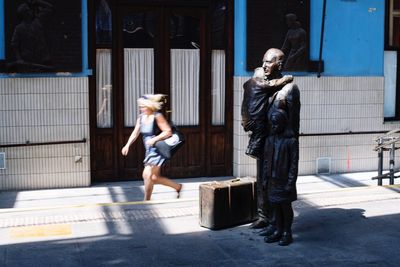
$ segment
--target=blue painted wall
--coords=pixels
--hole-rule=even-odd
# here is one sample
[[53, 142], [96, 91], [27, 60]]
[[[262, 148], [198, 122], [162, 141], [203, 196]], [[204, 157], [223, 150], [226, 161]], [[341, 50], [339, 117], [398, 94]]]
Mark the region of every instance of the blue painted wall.
[[[383, 0], [327, 0], [324, 40], [324, 45], [322, 57], [325, 64], [325, 71], [321, 74], [324, 76], [383, 76], [384, 32], [384, 18], [385, 14], [384, 9], [385, 5]], [[246, 0], [235, 0], [235, 27], [234, 31], [235, 37], [235, 57], [234, 76], [250, 76], [251, 72], [246, 71]], [[319, 53], [323, 0], [310, 0], [310, 58], [318, 61]], [[311, 74], [298, 73], [301, 75], [315, 75]]]

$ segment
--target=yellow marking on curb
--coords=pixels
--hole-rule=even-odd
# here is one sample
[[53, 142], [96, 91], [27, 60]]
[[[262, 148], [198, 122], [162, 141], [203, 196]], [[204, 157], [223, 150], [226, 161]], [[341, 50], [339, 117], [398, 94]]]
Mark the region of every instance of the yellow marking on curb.
[[9, 232], [11, 238], [38, 238], [42, 237], [61, 236], [68, 236], [72, 234], [71, 225], [62, 224], [60, 225], [45, 225], [31, 226], [19, 227], [11, 228]]
[[99, 207], [116, 206], [137, 205], [152, 205], [159, 204], [174, 203], [187, 202], [198, 201], [198, 197], [194, 198], [177, 199], [155, 200], [143, 201], [121, 202], [104, 203], [86, 204], [71, 205], [61, 206], [55, 206], [23, 208], [10, 208], [0, 209], [0, 213], [11, 213], [17, 212], [36, 211], [48, 210], [61, 209], [82, 208]]

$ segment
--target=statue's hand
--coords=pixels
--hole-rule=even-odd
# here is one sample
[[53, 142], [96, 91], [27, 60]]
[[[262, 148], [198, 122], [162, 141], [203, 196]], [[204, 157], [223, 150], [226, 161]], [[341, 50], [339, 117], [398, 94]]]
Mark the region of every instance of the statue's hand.
[[283, 76], [285, 83], [289, 83], [293, 81], [293, 79], [294, 79], [292, 75], [285, 75]]

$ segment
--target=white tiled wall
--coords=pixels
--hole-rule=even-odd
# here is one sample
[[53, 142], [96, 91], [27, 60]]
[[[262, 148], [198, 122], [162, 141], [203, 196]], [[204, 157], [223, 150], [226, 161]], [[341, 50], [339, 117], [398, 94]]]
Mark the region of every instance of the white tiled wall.
[[[0, 79], [0, 144], [4, 145], [11, 144], [71, 141], [86, 139], [85, 143], [64, 144], [58, 145], [30, 146], [0, 148], [0, 152], [6, 152], [7, 165], [5, 170], [0, 170], [0, 190], [49, 188], [85, 186], [90, 185], [90, 171], [89, 154], [90, 156], [88, 89], [87, 78], [16, 78]], [[75, 156], [83, 158], [75, 163]]]
[[[0, 152], [5, 152], [7, 163], [5, 170], [0, 170], [0, 190], [48, 188], [84, 186], [90, 185], [90, 155], [88, 89], [87, 78], [74, 78], [16, 78], [0, 79], [0, 144], [51, 142], [87, 139], [87, 143], [1, 148]], [[384, 77], [294, 77], [300, 89], [302, 103], [300, 129], [303, 134], [357, 131], [387, 131], [400, 127], [400, 123], [383, 123], [383, 93]], [[377, 154], [373, 151], [375, 134], [351, 135], [300, 137], [300, 151], [299, 174], [314, 174], [316, 169], [316, 158], [329, 156], [332, 160], [332, 172], [347, 172], [377, 170]], [[256, 162], [244, 154], [249, 138], [240, 125], [240, 112], [242, 97], [242, 85], [249, 77], [234, 77], [234, 125], [233, 164], [235, 176], [256, 176]], [[82, 160], [76, 163], [75, 156], [82, 156]], [[385, 169], [389, 165], [385, 155]], [[396, 162], [400, 164], [400, 158], [396, 156]]]
[[[388, 131], [393, 129], [400, 128], [400, 123], [383, 123], [384, 77], [295, 77], [295, 82], [299, 87], [301, 95], [301, 111], [300, 132], [304, 134], [352, 132], [377, 131]], [[375, 144], [374, 139], [379, 134], [364, 134], [360, 135], [346, 135], [308, 136], [300, 137], [300, 147], [299, 174], [314, 174], [316, 170], [316, 159], [320, 157], [331, 157], [331, 171], [335, 173], [345, 172], [368, 171], [377, 170], [377, 154], [373, 149]], [[248, 136], [242, 129], [240, 122], [241, 118], [240, 111], [243, 91], [242, 85], [250, 77], [234, 77], [234, 176], [256, 175], [256, 162], [244, 154], [248, 141]], [[384, 168], [388, 168], [388, 155], [385, 154]], [[396, 157], [396, 161], [400, 166], [400, 157]]]

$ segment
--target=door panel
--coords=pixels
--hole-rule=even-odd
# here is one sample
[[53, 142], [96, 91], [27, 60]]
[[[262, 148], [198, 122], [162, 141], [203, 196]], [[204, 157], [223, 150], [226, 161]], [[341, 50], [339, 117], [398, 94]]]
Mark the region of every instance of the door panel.
[[[176, 177], [201, 176], [206, 174], [205, 146], [200, 144], [205, 141], [205, 127], [200, 118], [201, 106], [204, 106], [204, 84], [200, 83], [201, 76], [204, 71], [205, 60], [198, 46], [204, 42], [204, 21], [205, 13], [188, 9], [166, 8], [158, 10], [154, 9], [124, 9], [120, 11], [120, 22], [123, 30], [119, 32], [120, 45], [123, 55], [118, 59], [122, 60], [117, 66], [123, 66], [123, 70], [117, 71], [124, 74], [120, 79], [120, 87], [124, 88], [121, 101], [124, 105], [119, 114], [123, 114], [123, 123], [119, 126], [121, 134], [119, 147], [123, 146], [133, 128], [138, 112], [136, 101], [141, 95], [148, 93], [161, 93], [169, 96], [165, 109], [169, 118], [178, 126], [185, 136], [186, 142], [182, 149], [164, 166], [164, 173], [169, 176]], [[142, 168], [143, 148], [141, 147], [142, 156], [135, 152], [136, 158], [119, 158], [119, 168], [124, 178], [138, 177]], [[144, 43], [137, 44], [134, 37], [129, 36], [129, 42], [127, 35], [139, 33], [131, 20], [138, 20], [140, 16], [142, 23], [140, 27], [146, 29], [150, 28], [151, 38]], [[138, 151], [139, 145], [143, 146], [140, 140], [131, 148]], [[149, 26], [145, 25], [149, 17], [151, 22]], [[127, 24], [133, 29], [125, 29]], [[154, 27], [159, 24], [159, 28]]]
[[172, 111], [171, 118], [178, 125], [189, 125], [198, 126], [200, 122], [199, 114], [200, 110], [200, 101], [204, 101], [201, 97], [205, 87], [200, 85], [200, 76], [202, 73], [202, 67], [205, 65], [204, 58], [201, 58], [201, 42], [205, 39], [202, 35], [202, 18], [203, 14], [183, 9], [169, 9], [166, 18], [168, 22], [166, 31], [169, 37], [166, 44], [169, 48], [167, 52], [170, 56], [169, 69], [170, 84], [169, 85], [169, 94], [171, 98], [171, 107]]
[[122, 51], [119, 52], [123, 54], [123, 66], [124, 110], [124, 127], [132, 127], [135, 125], [138, 113], [136, 99], [145, 94], [154, 94], [154, 56], [155, 28], [156, 12], [150, 9], [126, 11], [124, 8], [121, 12], [122, 18], [120, 24], [121, 30], [118, 32], [122, 35], [119, 39], [122, 43]]
[[[206, 60], [205, 55], [205, 10], [201, 9], [177, 8], [167, 8], [165, 11], [165, 31], [167, 38], [165, 40], [166, 67], [165, 72], [166, 83], [164, 86], [167, 90], [163, 91], [170, 96], [170, 102], [168, 107], [171, 112], [169, 116], [174, 123], [179, 126], [186, 138], [186, 142], [180, 151], [182, 158], [175, 157], [165, 166], [164, 170], [166, 174], [175, 177], [206, 176], [206, 146], [204, 145], [206, 132], [205, 120], [201, 115], [206, 104], [205, 92], [206, 88], [206, 83], [202, 82], [204, 79]], [[178, 167], [176, 162], [180, 160], [184, 164]]]
[[95, 142], [91, 141], [91, 150], [92, 166], [96, 168], [92, 170], [92, 174], [96, 176], [96, 181], [104, 181], [109, 179], [109, 177], [113, 177], [115, 173], [115, 156], [114, 152], [115, 150], [113, 146], [115, 142], [115, 135], [111, 132], [103, 129], [97, 133], [95, 137]]
[[[160, 30], [155, 26], [159, 24], [160, 17], [159, 12], [154, 8], [145, 8], [128, 7], [122, 6], [117, 9], [117, 31], [116, 44], [118, 56], [116, 65], [118, 76], [116, 83], [118, 84], [118, 100], [117, 107], [118, 122], [116, 132], [118, 136], [118, 141], [117, 146], [121, 148], [125, 145], [136, 123], [138, 117], [139, 111], [136, 100], [143, 95], [148, 94], [153, 94], [155, 91], [155, 76], [158, 71], [154, 66], [155, 58], [157, 54], [156, 44], [160, 38], [159, 34]], [[141, 135], [130, 148], [128, 156], [124, 157], [119, 153], [117, 156], [118, 165], [114, 168], [118, 169], [119, 179], [136, 179], [140, 178], [143, 167], [144, 150]]]
[[225, 134], [223, 133], [216, 133], [212, 135], [210, 144], [211, 148], [211, 154], [210, 152], [211, 158], [211, 165], [223, 165], [225, 161], [225, 144], [224, 146], [225, 140]]
[[111, 134], [102, 134], [104, 135], [99, 135], [97, 139], [99, 144], [100, 145], [96, 146], [97, 150], [96, 165], [98, 166], [97, 170], [113, 170], [113, 163], [114, 157], [113, 153], [108, 153], [113, 150], [112, 146], [113, 142], [113, 135]]

